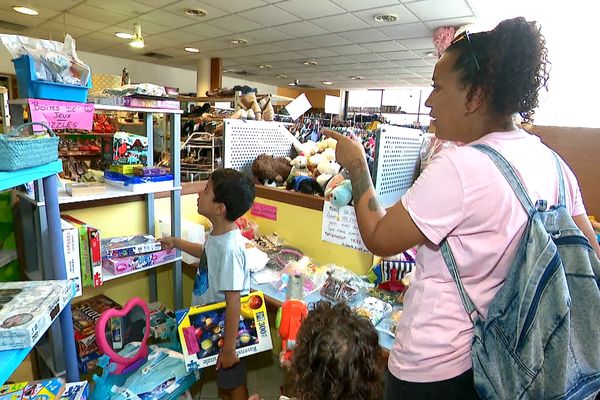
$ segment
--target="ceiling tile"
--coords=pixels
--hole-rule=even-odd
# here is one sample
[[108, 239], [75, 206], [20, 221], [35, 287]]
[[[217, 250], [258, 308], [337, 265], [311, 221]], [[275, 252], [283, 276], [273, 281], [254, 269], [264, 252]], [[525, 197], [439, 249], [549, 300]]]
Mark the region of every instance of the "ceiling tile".
[[242, 0], [244, 1], [236, 0], [218, 0], [216, 5], [220, 8], [226, 11], [234, 13], [262, 6], [266, 4], [264, 1], [258, 0]]
[[[157, 36], [163, 39], [170, 40], [175, 44], [178, 44], [194, 42], [204, 38], [196, 36], [189, 32], [183, 31], [176, 30], [168, 32], [163, 32]], [[147, 38], [144, 40], [149, 43], [152, 41], [153, 36]], [[165, 48], [165, 45], [160, 46]]]
[[184, 57], [189, 55], [190, 53], [185, 51], [183, 48], [177, 48], [170, 47], [166, 48], [157, 48], [155, 51], [158, 53], [168, 55], [175, 57]]
[[51, 9], [39, 6], [33, 7], [39, 12], [38, 16], [23, 15], [25, 14], [18, 13], [12, 10], [12, 5], [9, 6], [10, 3], [7, 2], [6, 5], [0, 5], [0, 19], [7, 21], [24, 25], [29, 26], [35, 26], [42, 23], [46, 20], [60, 15], [61, 11]]
[[271, 28], [264, 28], [266, 29], [261, 29], [254, 31], [244, 33], [244, 36], [252, 39], [252, 43], [260, 43], [278, 41], [292, 38], [291, 36], [283, 32], [281, 32]]
[[300, 39], [289, 39], [291, 40], [286, 40], [273, 43], [275, 44], [286, 49], [287, 50], [292, 51], [310, 49], [317, 47], [316, 45]]
[[406, 50], [406, 48], [398, 43], [392, 40], [386, 40], [388, 41], [375, 42], [365, 43], [361, 44], [361, 46], [373, 52], [384, 52], [397, 51]]
[[[146, 46], [153, 48], [164, 48], [174, 46], [178, 46], [179, 44], [186, 43], [194, 42], [194, 40], [175, 40], [170, 37], [166, 34], [162, 34], [158, 35], [154, 35], [145, 37], [145, 42]], [[190, 39], [193, 35], [189, 35]]]
[[464, 25], [471, 24], [476, 22], [476, 17], [472, 16], [473, 17], [452, 18], [448, 19], [444, 19], [429, 21], [425, 21], [426, 26], [433, 31], [439, 27], [446, 26], [460, 27]]
[[366, 28], [370, 26], [354, 16], [350, 14], [342, 14], [340, 15], [330, 16], [328, 17], [311, 20], [311, 22], [331, 32], [340, 32]]
[[73, 26], [80, 28], [92, 30], [92, 31], [101, 30], [114, 22], [108, 21], [104, 23], [93, 21], [92, 20], [76, 16], [68, 13], [65, 13], [52, 19], [51, 18], [51, 22]]
[[234, 50], [236, 55], [244, 56], [248, 56], [264, 54], [273, 53], [285, 52], [286, 49], [275, 45], [271, 43], [267, 44], [263, 44], [251, 46], [236, 47], [238, 48], [227, 50], [230, 52]]
[[173, 2], [173, 0], [135, 0], [136, 3], [141, 3], [147, 6], [149, 6], [153, 8], [159, 8], [164, 6]]
[[396, 39], [416, 38], [423, 37], [432, 36], [433, 30], [429, 29], [423, 22], [414, 23], [388, 26], [379, 28], [380, 31], [384, 33], [391, 38]]
[[226, 39], [213, 39], [211, 40], [204, 40], [190, 43], [190, 47], [195, 47], [199, 49], [203, 52], [219, 50], [233, 48], [237, 46], [232, 44]]
[[303, 37], [309, 35], [323, 35], [329, 32], [309, 22], [304, 21], [302, 22], [297, 22], [285, 25], [279, 26], [274, 29], [276, 29], [294, 37], [300, 37], [308, 41], [309, 39]]
[[[163, 9], [178, 15], [192, 20], [198, 23], [202, 23], [206, 21], [224, 16], [229, 14], [229, 12], [223, 9], [219, 8], [219, 3], [211, 0], [204, 2], [193, 0], [183, 0], [173, 3], [171, 0], [171, 4], [167, 5]], [[204, 17], [199, 17], [189, 16], [185, 14], [184, 10], [189, 8], [192, 9], [203, 9], [208, 14]]]
[[427, 60], [420, 58], [414, 58], [416, 59], [412, 59], [398, 60], [394, 61], [394, 64], [404, 67], [417, 67], [431, 65]]
[[383, 58], [371, 53], [367, 53], [369, 54], [349, 55], [346, 57], [350, 59], [357, 62], [363, 62], [378, 61], [382, 61], [385, 59]]
[[429, 49], [433, 49], [434, 47], [432, 37], [424, 37], [426, 38], [403, 39], [398, 41], [409, 50]]
[[[355, 11], [354, 14], [369, 25], [378, 28], [392, 25], [409, 23], [418, 21], [417, 17], [413, 14], [405, 7], [402, 5], [396, 5], [394, 6], [390, 6], [371, 9], [364, 11]], [[395, 21], [390, 23], [384, 22], [378, 22], [374, 20], [375, 16], [382, 14], [394, 14], [399, 18]]]
[[459, 17], [472, 16], [473, 13], [469, 6], [463, 1], [431, 0], [420, 1], [406, 4], [406, 7], [422, 21], [426, 21], [447, 18], [455, 18]]
[[302, 50], [297, 52], [307, 57], [308, 58], [313, 58], [324, 57], [335, 56], [337, 53], [332, 52], [327, 49], [321, 49]]
[[387, 36], [381, 32], [373, 28], [368, 29], [358, 30], [340, 33], [339, 35], [355, 43], [363, 43], [388, 40], [390, 39]]
[[290, 0], [279, 3], [277, 3], [276, 6], [293, 14], [304, 19], [309, 19], [344, 13], [345, 10], [328, 1], [320, 0]]
[[267, 26], [286, 24], [292, 22], [299, 21], [299, 18], [289, 13], [274, 6], [271, 5], [257, 8], [238, 14], [240, 16], [261, 24]]
[[173, 29], [180, 28], [190, 25], [194, 24], [194, 21], [192, 19], [181, 16], [174, 13], [162, 10], [155, 10], [141, 16], [138, 18], [141, 20], [140, 25], [142, 25], [142, 32], [144, 29], [144, 22], [156, 23], [168, 26]]
[[56, 41], [63, 42], [65, 37], [64, 33], [59, 31], [41, 30], [37, 28], [33, 28], [27, 31], [27, 36], [34, 38], [44, 39]]
[[328, 47], [327, 49], [336, 53], [336, 54], [343, 55], [361, 54], [365, 53], [369, 53], [369, 50], [357, 45], [346, 45], [342, 46]]
[[87, 4], [81, 4], [76, 6], [69, 9], [69, 13], [81, 17], [87, 18], [94, 21], [103, 22], [117, 23], [126, 20], [130, 18], [129, 16], [111, 10], [107, 10]]
[[377, 53], [380, 54], [378, 55], [388, 60], [394, 61], [395, 60], [406, 60], [419, 58], [419, 56], [413, 52], [411, 51], [397, 51], [393, 52]]
[[320, 58], [317, 60], [320, 64], [327, 65], [348, 64], [353, 62], [352, 60], [347, 57], [343, 56], [335, 56], [337, 57], [332, 57]]
[[[47, 9], [59, 11], [67, 10], [81, 2], [80, 0], [27, 0], [26, 2], [28, 6], [33, 6], [36, 10]], [[40, 17], [43, 18], [46, 16], [40, 12]], [[24, 3], [21, 1], [17, 3]]]
[[303, 37], [302, 40], [312, 43], [317, 46], [322, 46], [326, 45], [328, 46], [349, 45], [353, 43], [348, 40], [343, 38], [336, 34], [324, 34], [326, 35], [321, 35], [309, 37]]
[[208, 39], [222, 36], [231, 34], [233, 30], [228, 30], [216, 27], [211, 25], [205, 24], [195, 24], [182, 29], [182, 31], [191, 33], [203, 39]]
[[354, 11], [384, 6], [394, 5], [398, 4], [396, 0], [371, 0], [367, 1], [363, 0], [330, 0], [340, 6], [349, 11]]
[[147, 2], [138, 2], [118, 0], [90, 0], [87, 4], [95, 7], [110, 11], [114, 11], [121, 14], [127, 15], [131, 18], [133, 17], [137, 17], [145, 13], [152, 11], [153, 9], [152, 5], [143, 4]]
[[223, 17], [208, 21], [207, 24], [217, 27], [231, 30], [236, 33], [238, 33], [260, 29], [265, 27], [262, 25], [244, 18], [240, 17], [236, 15], [231, 15]]
[[91, 33], [91, 31], [87, 29], [72, 26], [68, 26], [55, 22], [46, 22], [36, 27], [36, 29], [43, 31], [44, 30], [56, 32], [61, 32], [70, 34], [73, 38], [78, 38], [84, 35]]

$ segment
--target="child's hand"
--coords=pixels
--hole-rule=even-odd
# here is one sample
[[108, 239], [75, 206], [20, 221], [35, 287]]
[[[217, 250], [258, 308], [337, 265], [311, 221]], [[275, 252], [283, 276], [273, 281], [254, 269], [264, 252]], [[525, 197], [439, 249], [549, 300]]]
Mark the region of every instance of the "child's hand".
[[173, 237], [164, 237], [162, 238], [158, 238], [157, 241], [161, 243], [161, 246], [163, 250], [169, 250], [174, 248], [175, 247], [175, 238]]
[[216, 366], [216, 370], [227, 369], [232, 367], [240, 362], [235, 350], [224, 350], [219, 353]]
[[252, 395], [247, 399], [250, 400], [262, 400], [258, 394], [254, 394]]

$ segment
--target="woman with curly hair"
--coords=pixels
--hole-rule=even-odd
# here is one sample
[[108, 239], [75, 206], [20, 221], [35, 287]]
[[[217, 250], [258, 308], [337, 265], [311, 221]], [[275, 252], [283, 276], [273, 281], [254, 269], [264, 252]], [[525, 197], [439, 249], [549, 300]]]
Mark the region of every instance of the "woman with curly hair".
[[297, 400], [346, 400], [350, 399], [363, 400], [373, 400], [380, 399], [382, 394], [383, 373], [379, 363], [380, 349], [376, 330], [368, 319], [357, 315], [344, 303], [333, 305], [323, 301], [316, 304], [303, 322], [298, 333], [296, 347], [293, 354], [291, 369], [292, 377]]
[[[358, 223], [364, 243], [374, 253], [382, 256], [396, 254], [418, 244], [417, 263], [413, 279], [404, 299], [404, 312], [396, 330], [396, 338], [389, 357], [385, 383], [385, 399], [476, 399], [471, 360], [473, 325], [463, 306], [455, 283], [445, 263], [440, 246], [445, 240], [453, 251], [461, 281], [480, 315], [485, 318], [491, 301], [503, 284], [528, 221], [528, 216], [505, 178], [488, 156], [472, 146], [455, 147], [438, 153], [413, 185], [392, 208], [384, 210], [376, 198], [361, 145], [335, 132], [325, 133], [338, 140], [336, 152], [337, 161], [349, 170]], [[514, 125], [513, 116], [518, 114], [529, 123], [538, 104], [538, 91], [547, 84], [548, 76], [547, 50], [538, 25], [521, 17], [501, 22], [493, 31], [470, 34], [466, 32], [457, 37], [437, 62], [433, 76], [433, 90], [426, 102], [439, 139], [490, 146], [506, 158], [517, 172], [532, 200], [545, 199], [549, 205], [557, 204], [559, 183], [553, 153], [535, 136]], [[568, 166], [561, 160], [566, 189], [566, 208], [600, 257], [600, 248], [586, 214], [577, 180]]]

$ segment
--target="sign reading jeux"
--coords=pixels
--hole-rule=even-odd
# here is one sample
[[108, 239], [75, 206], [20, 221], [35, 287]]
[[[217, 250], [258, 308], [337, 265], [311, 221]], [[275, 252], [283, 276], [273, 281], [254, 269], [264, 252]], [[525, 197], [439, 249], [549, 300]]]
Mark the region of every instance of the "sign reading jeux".
[[92, 130], [93, 117], [94, 113], [94, 104], [69, 102], [50, 100], [28, 99], [31, 117], [31, 121], [45, 123], [54, 130], [69, 129]]

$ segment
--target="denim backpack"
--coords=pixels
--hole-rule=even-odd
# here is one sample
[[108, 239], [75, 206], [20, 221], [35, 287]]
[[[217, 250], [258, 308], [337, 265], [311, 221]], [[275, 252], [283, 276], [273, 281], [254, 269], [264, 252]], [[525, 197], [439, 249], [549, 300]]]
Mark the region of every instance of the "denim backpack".
[[528, 224], [518, 246], [516, 257], [509, 270], [505, 283], [492, 300], [485, 321], [480, 315], [472, 316], [476, 309], [461, 282], [454, 257], [446, 240], [441, 245], [442, 254], [458, 289], [463, 304], [474, 325], [474, 336], [471, 349], [475, 386], [480, 397], [484, 399], [585, 399], [600, 391], [600, 262], [587, 239], [578, 228], [565, 207], [565, 189], [561, 165], [555, 155], [559, 179], [559, 204], [546, 209], [546, 201], [532, 203], [520, 179], [505, 158], [492, 148], [484, 145], [472, 145], [492, 158], [510, 184], [529, 216]]

